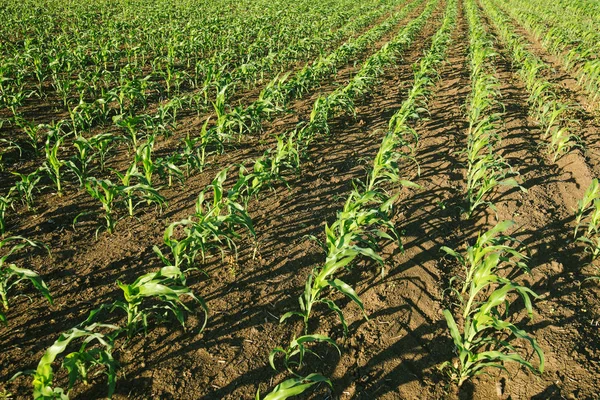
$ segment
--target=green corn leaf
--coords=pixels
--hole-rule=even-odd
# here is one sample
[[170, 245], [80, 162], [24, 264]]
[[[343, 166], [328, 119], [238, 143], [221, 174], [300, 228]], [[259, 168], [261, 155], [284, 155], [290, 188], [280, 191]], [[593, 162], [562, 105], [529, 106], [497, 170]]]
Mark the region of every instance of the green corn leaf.
[[[284, 400], [290, 397], [302, 394], [309, 388], [318, 383], [324, 382], [332, 386], [332, 385], [329, 379], [319, 374], [314, 373], [302, 378], [291, 378], [277, 385], [273, 390], [273, 391], [263, 398], [263, 400]], [[260, 399], [258, 392], [256, 398]]]
[[327, 283], [330, 286], [336, 289], [348, 297], [358, 305], [363, 313], [364, 316], [367, 320], [368, 318], [364, 310], [364, 306], [361, 300], [352, 287], [342, 281], [338, 279], [328, 280]]

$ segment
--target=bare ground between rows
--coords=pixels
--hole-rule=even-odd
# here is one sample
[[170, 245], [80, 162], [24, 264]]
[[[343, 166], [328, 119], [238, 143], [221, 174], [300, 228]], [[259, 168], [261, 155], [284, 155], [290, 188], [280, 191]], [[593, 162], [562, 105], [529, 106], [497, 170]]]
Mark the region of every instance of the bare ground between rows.
[[[296, 305], [296, 298], [311, 267], [320, 261], [320, 250], [305, 238], [306, 233], [320, 235], [323, 221], [332, 221], [354, 179], [364, 177], [366, 165], [360, 159], [373, 156], [378, 148], [381, 136], [374, 132], [387, 126], [387, 120], [400, 105], [406, 80], [412, 75], [410, 65], [423, 51], [428, 39], [416, 43], [402, 63], [388, 75], [369, 101], [360, 106], [359, 115], [356, 121], [339, 118], [332, 122], [333, 137], [328, 141], [315, 144], [310, 151], [314, 161], [305, 166], [303, 176], [290, 179], [291, 191], [279, 187], [274, 193], [266, 192], [261, 202], [252, 204], [250, 211], [259, 231], [257, 256], [252, 260], [253, 244], [249, 238], [241, 244], [239, 260], [229, 257], [223, 262], [216, 256], [203, 267], [209, 278], [201, 273], [192, 274], [190, 281], [193, 288], [207, 300], [211, 311], [209, 328], [201, 335], [193, 334], [197, 324], [192, 323], [188, 333], [162, 327], [152, 329], [147, 338], [140, 338], [119, 351], [118, 356], [123, 366], [116, 397], [141, 398], [197, 398], [200, 392], [206, 398], [251, 398], [260, 382], [264, 389], [272, 384], [274, 375], [267, 363], [268, 350], [290, 338], [298, 326], [280, 326], [275, 318]], [[91, 308], [112, 301], [120, 296], [118, 288], [112, 282], [118, 279], [129, 282], [142, 273], [157, 268], [159, 264], [151, 249], [154, 244], [160, 244], [166, 219], [170, 221], [190, 215], [196, 196], [208, 181], [200, 176], [187, 181], [185, 190], [172, 189], [167, 193], [171, 206], [162, 216], [150, 210], [138, 216], [139, 220], [123, 220], [112, 237], [101, 234], [98, 241], [94, 240], [95, 222], [84, 223], [74, 232], [69, 226], [69, 219], [80, 201], [88, 206], [91, 200], [46, 197], [49, 208], [39, 215], [29, 215], [23, 221], [19, 233], [44, 241], [54, 249], [52, 259], [36, 254], [27, 261], [46, 276], [57, 302], [50, 308], [35, 295], [32, 300], [18, 299], [10, 314], [10, 329], [0, 330], [0, 340], [7, 345], [1, 363], [13, 367], [1, 370], [0, 381], [5, 381], [17, 370], [34, 368], [43, 351], [56, 339], [56, 334], [79, 323]], [[102, 378], [96, 378], [90, 387], [80, 386], [73, 393], [78, 398], [101, 397], [105, 391]], [[26, 397], [31, 389], [29, 378], [20, 378], [6, 387], [19, 397]], [[339, 325], [330, 315], [319, 321], [319, 329], [340, 336]], [[424, 37], [433, 34], [435, 26], [430, 24]]]

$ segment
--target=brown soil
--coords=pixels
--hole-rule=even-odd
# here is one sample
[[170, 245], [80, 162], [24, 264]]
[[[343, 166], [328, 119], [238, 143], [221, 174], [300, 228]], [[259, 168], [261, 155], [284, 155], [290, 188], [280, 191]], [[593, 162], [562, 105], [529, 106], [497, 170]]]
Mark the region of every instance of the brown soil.
[[[528, 193], [511, 188], [498, 191], [494, 198], [498, 212], [481, 212], [470, 222], [459, 218], [464, 174], [460, 151], [465, 145], [465, 104], [470, 91], [467, 27], [461, 12], [452, 43], [429, 102], [430, 117], [414, 125], [421, 138], [416, 154], [421, 173], [417, 175], [413, 165], [406, 165], [407, 175], [423, 188], [416, 190], [403, 189], [396, 208], [395, 223], [403, 233], [404, 253], [394, 244], [385, 244], [382, 252], [387, 262], [383, 279], [378, 265], [362, 262], [341, 277], [358, 291], [370, 320], [363, 319], [358, 307], [339, 297], [349, 324], [350, 336], [345, 340], [337, 317], [319, 308], [310, 329], [336, 338], [342, 349], [341, 357], [330, 347], [323, 360], [311, 359], [311, 368], [332, 378], [333, 391], [323, 386], [303, 398], [370, 399], [435, 399], [455, 396], [453, 387], [437, 367], [454, 356], [453, 345], [441, 312], [449, 304], [445, 291], [455, 263], [443, 256], [440, 246], [459, 248], [497, 220], [515, 219], [513, 235], [529, 248], [531, 274], [518, 277], [541, 296], [535, 303], [535, 320], [529, 321], [521, 309], [513, 314], [520, 326], [537, 338], [547, 357], [546, 371], [540, 378], [509, 364], [507, 373], [491, 371], [462, 387], [460, 398], [497, 399], [497, 384], [502, 381], [504, 399], [597, 398], [600, 353], [597, 323], [600, 314], [598, 282], [584, 279], [594, 272], [581, 246], [572, 242], [573, 210], [598, 168], [597, 154], [573, 152], [552, 165], [539, 145], [539, 131], [528, 115], [527, 94], [500, 43], [497, 71], [505, 106], [502, 154], [519, 174], [518, 180]], [[331, 123], [332, 136], [319, 138], [309, 149], [310, 160], [303, 164], [301, 175], [288, 177], [289, 189], [281, 185], [250, 203], [249, 210], [257, 231], [256, 243], [246, 234], [239, 244], [239, 258], [214, 256], [188, 278], [189, 286], [207, 301], [210, 312], [207, 328], [198, 335], [200, 320], [192, 317], [185, 332], [175, 324], [151, 326], [147, 336], [140, 335], [114, 353], [121, 365], [115, 398], [216, 399], [253, 399], [258, 388], [264, 394], [288, 375], [271, 370], [267, 354], [303, 331], [299, 319], [279, 325], [279, 316], [297, 307], [297, 299], [312, 268], [323, 261], [322, 251], [307, 235], [322, 237], [324, 222], [332, 223], [355, 179], [363, 179], [390, 117], [401, 104], [412, 81], [412, 64], [420, 58], [440, 24], [444, 4], [440, 4], [431, 21], [400, 62], [388, 71], [372, 94], [359, 105], [357, 118], [337, 117]], [[96, 227], [103, 221], [86, 219], [73, 230], [72, 219], [82, 211], [99, 209], [93, 200], [73, 186], [60, 198], [48, 192], [38, 195], [36, 213], [17, 208], [18, 220], [11, 220], [11, 233], [42, 241], [53, 249], [50, 257], [38, 250], [17, 261], [42, 273], [56, 301], [52, 307], [27, 286], [22, 291], [32, 298], [16, 297], [8, 314], [9, 325], [0, 329], [0, 386], [20, 399], [31, 396], [31, 378], [24, 376], [7, 382], [17, 371], [34, 369], [42, 355], [60, 333], [80, 323], [90, 310], [123, 296], [114, 281], [128, 282], [161, 266], [151, 247], [161, 245], [164, 227], [193, 213], [195, 198], [221, 168], [258, 156], [273, 142], [273, 136], [307, 118], [315, 98], [346, 82], [360, 65], [345, 68], [336, 77], [291, 106], [291, 113], [266, 124], [262, 138], [246, 138], [219, 157], [201, 174], [193, 175], [184, 186], [163, 189], [170, 206], [162, 213], [144, 206], [134, 219], [121, 220], [113, 236], [102, 232], [95, 238]], [[102, 398], [106, 392], [106, 378], [100, 374], [87, 385], [78, 384], [71, 393], [74, 399]], [[197, 128], [198, 121], [184, 120], [177, 135]], [[586, 128], [586, 138], [600, 134], [596, 125]], [[67, 384], [63, 371], [55, 377], [57, 384]]]

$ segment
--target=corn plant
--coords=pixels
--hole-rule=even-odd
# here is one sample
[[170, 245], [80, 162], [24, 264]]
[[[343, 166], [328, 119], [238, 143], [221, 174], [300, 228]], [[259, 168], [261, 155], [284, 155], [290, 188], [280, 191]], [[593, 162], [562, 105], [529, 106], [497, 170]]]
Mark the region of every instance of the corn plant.
[[181, 154], [184, 161], [187, 172], [188, 176], [190, 169], [196, 169], [201, 173], [206, 163], [206, 156], [213, 153], [222, 153], [224, 149], [222, 140], [218, 133], [217, 129], [209, 129], [208, 126], [210, 119], [209, 117], [204, 123], [200, 131], [199, 135], [195, 137], [191, 137], [189, 133], [183, 141], [184, 145], [184, 149]]
[[298, 149], [299, 145], [295, 139], [295, 132], [291, 132], [285, 140], [283, 135], [277, 135], [277, 145], [275, 149], [269, 149], [259, 158], [254, 162], [252, 173], [246, 176], [241, 175], [236, 185], [236, 190], [240, 191], [244, 188], [247, 192], [245, 204], [247, 207], [247, 201], [252, 196], [258, 196], [258, 194], [264, 187], [271, 187], [273, 183], [278, 181], [284, 183], [287, 187], [287, 182], [282, 175], [285, 169], [296, 171], [297, 173], [300, 163], [300, 155]]
[[11, 256], [22, 249], [27, 248], [45, 248], [49, 251], [47, 247], [41, 243], [30, 240], [20, 236], [11, 236], [0, 241], [0, 251], [4, 247], [13, 244], [8, 250], [0, 259], [0, 299], [4, 310], [0, 312], [0, 322], [7, 322], [5, 313], [9, 308], [9, 292], [16, 287], [22, 282], [28, 281], [47, 299], [50, 304], [53, 304], [53, 299], [46, 284], [37, 273], [29, 269], [18, 267], [16, 264], [9, 262]]
[[36, 156], [39, 152], [38, 143], [40, 139], [40, 132], [44, 125], [45, 124], [36, 124], [33, 122], [27, 120], [19, 115], [16, 115], [14, 119], [15, 124], [23, 130], [27, 137], [28, 143]]
[[[296, 377], [288, 379], [275, 386], [272, 391], [264, 397], [263, 400], [284, 400], [290, 397], [299, 395], [303, 393], [315, 384], [325, 383], [332, 387], [331, 381], [324, 376], [316, 373], [312, 373], [304, 377]], [[258, 390], [255, 399], [260, 400], [260, 390]]]
[[[195, 295], [192, 290], [187, 287], [185, 277], [179, 268], [172, 266], [167, 266], [162, 268], [157, 272], [145, 274], [139, 277], [131, 284], [125, 284], [117, 281], [117, 285], [122, 289], [125, 301], [118, 300], [113, 303], [112, 309], [119, 309], [125, 312], [127, 316], [127, 321], [124, 328], [130, 338], [141, 330], [147, 331], [149, 318], [154, 317], [162, 319], [168, 314], [172, 314], [185, 330], [185, 313], [193, 312], [184, 302], [182, 298], [187, 297], [203, 310], [204, 316], [204, 321], [200, 331], [204, 330], [207, 320], [208, 309], [203, 299]], [[158, 304], [152, 300], [159, 300]]]
[[[288, 372], [295, 376], [276, 386], [271, 393], [263, 399], [285, 399], [291, 396], [300, 394], [315, 384], [323, 382], [332, 387], [331, 381], [322, 375], [313, 373], [305, 377], [295, 372], [295, 369], [302, 368], [304, 364], [304, 358], [306, 354], [310, 354], [318, 358], [321, 358], [318, 354], [306, 346], [311, 343], [324, 342], [334, 347], [341, 356], [341, 352], [335, 341], [326, 336], [318, 334], [304, 335], [293, 339], [287, 349], [277, 347], [271, 351], [269, 357], [269, 363], [274, 370], [278, 370], [275, 366], [275, 358], [277, 354], [283, 354], [284, 358], [284, 364]], [[256, 399], [260, 399], [260, 392], [257, 391]]]
[[[0, 138], [0, 144], [4, 145], [0, 153], [0, 172], [5, 170], [6, 165], [3, 160], [4, 156], [12, 150], [17, 150], [19, 154], [19, 158], [21, 158], [23, 154], [23, 148], [15, 141], [3, 138]], [[0, 130], [2, 127], [4, 120], [0, 118]]]
[[[108, 378], [108, 392], [107, 397], [111, 398], [115, 388], [116, 380], [116, 373], [118, 364], [112, 355], [115, 332], [119, 333], [119, 327], [112, 325], [95, 323], [87, 326], [73, 328], [61, 334], [54, 344], [47, 349], [33, 374], [33, 399], [54, 399], [69, 400], [69, 392], [76, 382], [80, 380], [87, 384], [92, 370], [94, 376], [104, 372]], [[76, 339], [83, 339], [78, 351], [71, 352], [65, 356], [62, 365], [68, 372], [69, 381], [67, 391], [62, 388], [53, 386], [54, 372], [52, 364], [60, 354], [64, 353], [69, 345]], [[101, 329], [114, 332], [107, 334], [95, 331]], [[90, 347], [95, 342], [97, 347]]]
[[466, 217], [470, 218], [478, 207], [483, 204], [488, 205], [492, 210], [496, 210], [494, 204], [486, 199], [493, 190], [500, 186], [518, 187], [525, 193], [526, 189], [520, 186], [516, 180], [508, 177], [513, 173], [509, 165], [500, 156], [490, 151], [479, 155], [473, 163], [469, 164], [467, 174], [466, 194], [465, 199], [467, 203], [465, 210]]
[[141, 116], [129, 116], [121, 114], [113, 117], [113, 123], [118, 126], [122, 128], [126, 134], [126, 137], [130, 140], [133, 147], [134, 151], [137, 151], [138, 146], [137, 145], [138, 139], [139, 127], [143, 122], [145, 118]]
[[[169, 247], [174, 258], [173, 263], [155, 246], [154, 250], [165, 264], [179, 266], [184, 261], [191, 268], [199, 255], [204, 263], [208, 252], [213, 249], [218, 249], [224, 259], [226, 249], [232, 250], [237, 258], [237, 249], [236, 240], [240, 238], [240, 228], [246, 228], [254, 238], [255, 233], [252, 221], [244, 207], [238, 201], [241, 195], [237, 190], [241, 184], [227, 191], [223, 186], [228, 170], [224, 169], [213, 179], [212, 184], [200, 193], [196, 202], [195, 214], [185, 219], [173, 223], [165, 230], [164, 242]], [[178, 227], [182, 227], [184, 231], [184, 237], [178, 240], [174, 229]], [[211, 190], [213, 195], [212, 201], [208, 201], [205, 196]]]
[[56, 186], [58, 195], [62, 197], [62, 187], [61, 183], [62, 177], [62, 173], [61, 168], [65, 165], [65, 161], [58, 159], [58, 152], [65, 138], [61, 136], [58, 136], [53, 144], [50, 135], [46, 141], [45, 147], [46, 161], [43, 166], [43, 168], [47, 173], [47, 174]]
[[0, 196], [0, 235], [4, 235], [6, 231], [6, 211], [8, 208], [13, 206], [14, 198], [12, 195], [12, 191], [10, 191], [8, 195], [4, 196]]
[[403, 179], [399, 171], [399, 164], [400, 160], [409, 160], [415, 163], [418, 169], [418, 164], [415, 159], [401, 149], [407, 144], [403, 139], [392, 132], [387, 132], [383, 139], [378, 152], [373, 161], [373, 166], [370, 172], [366, 186], [366, 191], [372, 191], [379, 187], [385, 183], [397, 184], [408, 187], [418, 188], [419, 186], [407, 179]]
[[91, 146], [97, 153], [99, 158], [100, 168], [102, 172], [105, 170], [106, 157], [111, 148], [116, 144], [117, 138], [113, 134], [107, 133], [101, 133], [90, 138], [89, 142]]
[[173, 154], [166, 158], [157, 158], [154, 163], [157, 172], [161, 179], [166, 180], [169, 187], [173, 186], [173, 177], [183, 186], [184, 182], [184, 173], [177, 165], [181, 159], [181, 156], [178, 154]]
[[325, 228], [326, 240], [323, 246], [327, 254], [325, 263], [321, 266], [314, 269], [307, 279], [303, 295], [299, 297], [300, 311], [291, 311], [284, 314], [279, 321], [282, 322], [292, 316], [299, 316], [304, 319], [305, 333], [308, 333], [308, 322], [314, 306], [320, 303], [327, 305], [329, 309], [337, 314], [342, 324], [345, 333], [347, 333], [347, 324], [343, 313], [334, 301], [326, 297], [326, 289], [335, 290], [346, 296], [356, 304], [364, 312], [364, 305], [352, 287], [339, 279], [332, 277], [338, 270], [347, 266], [355, 260], [357, 256], [362, 255], [382, 264], [384, 260], [376, 253], [378, 237], [400, 242], [400, 236], [390, 219], [390, 214], [395, 197], [390, 198], [381, 193], [375, 191], [360, 193], [355, 189], [348, 198], [343, 209], [331, 227], [326, 224]]
[[[117, 199], [122, 195], [122, 189], [107, 179], [101, 180], [91, 177], [86, 181], [85, 188], [91, 197], [101, 202], [104, 212], [104, 216], [106, 224], [106, 229], [109, 234], [113, 233], [118, 220], [118, 216], [115, 208]], [[74, 225], [77, 221], [77, 219], [84, 214], [80, 214], [74, 219]], [[99, 227], [95, 234], [97, 235], [100, 228]]]
[[[151, 159], [145, 158], [144, 161], [147, 173], [144, 175], [140, 174], [137, 164], [138, 160], [136, 156], [136, 158], [127, 170], [122, 174], [115, 170], [115, 172], [123, 185], [118, 185], [117, 190], [125, 200], [129, 216], [132, 217], [137, 206], [145, 201], [148, 204], [154, 203], [159, 206], [161, 210], [166, 203], [165, 198], [159, 193], [157, 189], [153, 187], [147, 181], [148, 178], [152, 179], [152, 174], [156, 168]], [[139, 182], [134, 184], [134, 179]], [[140, 149], [144, 148], [142, 145]], [[139, 201], [133, 201], [139, 199]]]
[[[585, 244], [587, 249], [594, 260], [600, 255], [600, 237], [599, 233], [600, 223], [600, 185], [598, 179], [594, 178], [584, 194], [584, 197], [578, 202], [578, 206], [576, 212], [576, 225], [574, 231], [574, 238], [579, 241]], [[583, 232], [578, 235], [580, 228], [585, 228]]]
[[149, 136], [146, 142], [142, 144], [137, 148], [135, 156], [134, 163], [138, 164], [142, 166], [143, 174], [145, 184], [152, 185], [152, 179], [154, 175], [158, 168], [152, 157], [152, 155], [154, 144], [154, 136]]
[[304, 361], [305, 354], [310, 354], [319, 357], [318, 355], [307, 347], [307, 344], [317, 342], [325, 342], [332, 346], [337, 350], [340, 356], [341, 352], [335, 341], [326, 336], [318, 334], [313, 334], [311, 335], [304, 335], [294, 339], [286, 349], [279, 347], [276, 348], [271, 351], [269, 357], [269, 363], [274, 370], [278, 370], [275, 366], [275, 356], [282, 353], [284, 357], [284, 365], [289, 372], [295, 375], [294, 369], [303, 367]]
[[[445, 246], [441, 249], [458, 260], [463, 269], [462, 274], [456, 276], [452, 282], [463, 286], [454, 290], [459, 301], [460, 313], [453, 314], [448, 308], [443, 312], [459, 358], [456, 362], [444, 362], [440, 368], [448, 371], [450, 377], [460, 388], [464, 382], [475, 376], [485, 373], [487, 368], [496, 368], [505, 370], [504, 362], [515, 362], [535, 373], [542, 373], [544, 369], [544, 353], [535, 339], [508, 320], [510, 301], [508, 296], [513, 293], [520, 295], [523, 300], [529, 316], [533, 318], [531, 297], [539, 297], [530, 289], [498, 274], [511, 266], [529, 272], [524, 261], [527, 257], [506, 243], [515, 240], [507, 236], [501, 234], [514, 224], [511, 220], [499, 223], [486, 232], [480, 233], [474, 245], [467, 247], [464, 255]], [[539, 359], [539, 367], [535, 367], [520, 354], [510, 342], [512, 337], [529, 342]], [[462, 328], [456, 323], [457, 318], [462, 321]]]
[[74, 139], [73, 144], [77, 152], [71, 159], [65, 162], [69, 169], [75, 174], [79, 181], [80, 187], [84, 187], [90, 171], [91, 165], [95, 157], [93, 153], [93, 147], [90, 141], [82, 136], [80, 136]]
[[[136, 183], [138, 184], [127, 186], [122, 186], [118, 188], [123, 192], [123, 197], [127, 199], [127, 204], [129, 216], [133, 216], [134, 211], [137, 206], [142, 203], [151, 204], [158, 206], [160, 212], [162, 212], [163, 206], [166, 206], [166, 199], [161, 195], [157, 189], [145, 183]], [[137, 203], [132, 202], [135, 199], [140, 199]]]
[[41, 175], [40, 172], [43, 171], [39, 169], [29, 174], [23, 174], [16, 172], [11, 172], [16, 176], [21, 179], [16, 182], [14, 187], [17, 193], [19, 193], [21, 200], [27, 207], [30, 210], [34, 209], [34, 202], [33, 193], [37, 185], [41, 179]]

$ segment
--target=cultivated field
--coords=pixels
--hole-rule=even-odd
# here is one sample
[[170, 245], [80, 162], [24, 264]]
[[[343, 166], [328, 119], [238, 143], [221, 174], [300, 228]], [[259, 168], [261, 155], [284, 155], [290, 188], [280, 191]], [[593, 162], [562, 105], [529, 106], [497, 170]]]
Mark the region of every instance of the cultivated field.
[[83, 399], [302, 399], [600, 399], [600, 97], [600, 5], [594, 0], [294, 0], [91, 0], [0, 0], [0, 251], [0, 398]]

